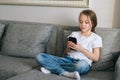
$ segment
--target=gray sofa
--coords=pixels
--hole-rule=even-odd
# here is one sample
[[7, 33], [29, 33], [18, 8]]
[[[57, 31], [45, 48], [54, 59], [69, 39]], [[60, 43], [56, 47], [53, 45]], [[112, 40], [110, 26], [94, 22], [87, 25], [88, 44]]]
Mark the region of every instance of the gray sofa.
[[[40, 67], [37, 63], [35, 59], [35, 57], [38, 53], [42, 52], [46, 52], [46, 53], [58, 56], [64, 56], [63, 51], [64, 53], [64, 49], [66, 46], [65, 44], [67, 40], [67, 37], [72, 31], [79, 30], [79, 27], [77, 26], [66, 26], [50, 24], [40, 23], [25, 22], [15, 21], [0, 20], [0, 80], [75, 80], [73, 79], [68, 78], [61, 76], [60, 76], [53, 74], [44, 74], [40, 71]], [[102, 38], [103, 40], [103, 47], [101, 50], [100, 60], [97, 62], [92, 64], [94, 65], [91, 68], [90, 72], [84, 75], [81, 75], [81, 80], [120, 80], [120, 75], [119, 77], [120, 71], [120, 56], [119, 58], [120, 50], [120, 29], [112, 28], [97, 28], [96, 31]]]

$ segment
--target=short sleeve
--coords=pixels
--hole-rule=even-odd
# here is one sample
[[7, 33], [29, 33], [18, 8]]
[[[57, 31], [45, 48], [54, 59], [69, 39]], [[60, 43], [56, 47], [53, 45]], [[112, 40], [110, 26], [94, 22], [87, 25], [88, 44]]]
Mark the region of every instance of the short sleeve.
[[103, 46], [102, 42], [102, 38], [100, 36], [96, 36], [93, 41], [93, 45], [92, 46], [93, 48], [102, 47]]
[[66, 38], [73, 37], [77, 37], [77, 32], [73, 32]]

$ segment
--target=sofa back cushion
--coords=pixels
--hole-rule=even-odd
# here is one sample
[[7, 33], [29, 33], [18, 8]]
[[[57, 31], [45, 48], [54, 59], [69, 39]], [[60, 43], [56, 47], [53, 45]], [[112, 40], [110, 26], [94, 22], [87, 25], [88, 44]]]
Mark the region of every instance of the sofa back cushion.
[[[101, 52], [99, 61], [95, 63], [94, 62], [91, 68], [91, 70], [109, 70], [113, 69], [114, 65], [114, 60], [113, 62], [114, 58], [113, 60], [113, 54], [120, 51], [120, 35], [119, 37], [120, 33], [120, 29], [110, 28], [97, 28], [96, 31], [96, 33], [100, 35], [102, 38], [103, 43], [103, 47], [101, 48]], [[69, 28], [71, 29], [67, 30], [69, 29], [66, 29], [62, 32], [64, 33], [63, 36], [63, 43], [64, 47], [63, 45], [64, 49], [66, 47], [67, 37], [67, 36], [74, 30], [76, 29], [72, 29], [70, 26]], [[75, 30], [79, 30], [79, 27], [73, 27], [77, 29]]]
[[46, 53], [54, 55], [56, 55], [56, 49], [57, 43], [56, 45], [57, 35], [57, 25], [52, 25], [53, 27], [48, 41], [46, 48]]
[[0, 40], [1, 38], [1, 37], [4, 31], [5, 25], [5, 24], [0, 23]]
[[[0, 23], [0, 51], [1, 49], [2, 41], [2, 37], [4, 33], [5, 25], [5, 24]], [[0, 54], [1, 54], [1, 53], [0, 52]]]
[[118, 52], [120, 51], [120, 35], [119, 37], [120, 33], [120, 29], [114, 28], [97, 28], [96, 30], [97, 34], [98, 34], [102, 37], [103, 43], [103, 47], [101, 49], [100, 59], [97, 63], [93, 63], [92, 71], [93, 70], [109, 70], [113, 69], [115, 63], [114, 62], [114, 56], [112, 55], [114, 55]]
[[12, 23], [14, 24], [10, 24], [7, 28], [6, 33], [5, 35], [3, 44], [1, 52], [3, 53], [1, 54], [13, 56], [26, 57], [35, 57], [36, 55], [37, 54], [41, 52], [45, 52], [46, 45], [50, 35], [52, 28], [52, 26], [45, 24], [47, 25], [43, 24], [26, 24], [22, 23], [24, 24], [19, 23], [21, 24], [17, 23], [19, 24]]

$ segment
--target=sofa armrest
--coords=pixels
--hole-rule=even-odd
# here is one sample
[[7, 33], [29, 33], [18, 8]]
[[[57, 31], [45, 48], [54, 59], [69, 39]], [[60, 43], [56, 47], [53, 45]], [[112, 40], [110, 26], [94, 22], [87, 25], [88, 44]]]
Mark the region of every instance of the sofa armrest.
[[120, 55], [115, 65], [115, 69], [114, 78], [116, 80], [120, 80]]

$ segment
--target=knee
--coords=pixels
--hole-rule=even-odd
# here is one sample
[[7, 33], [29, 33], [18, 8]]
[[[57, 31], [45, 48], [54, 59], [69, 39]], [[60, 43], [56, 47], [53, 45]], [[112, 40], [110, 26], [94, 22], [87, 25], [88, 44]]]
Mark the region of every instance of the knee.
[[45, 53], [41, 53], [37, 54], [36, 58], [37, 62], [41, 62], [43, 59], [43, 57]]
[[82, 61], [78, 62], [75, 66], [76, 66], [76, 70], [82, 75], [83, 74], [85, 74], [89, 71], [90, 67], [88, 63], [84, 61]]

